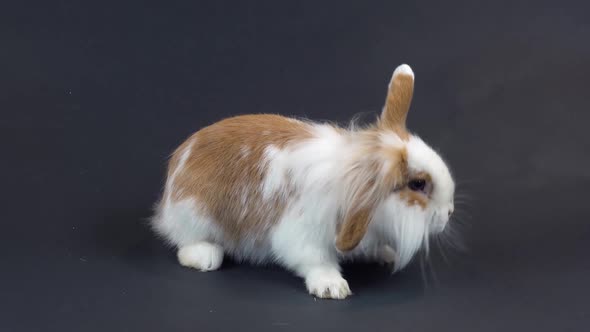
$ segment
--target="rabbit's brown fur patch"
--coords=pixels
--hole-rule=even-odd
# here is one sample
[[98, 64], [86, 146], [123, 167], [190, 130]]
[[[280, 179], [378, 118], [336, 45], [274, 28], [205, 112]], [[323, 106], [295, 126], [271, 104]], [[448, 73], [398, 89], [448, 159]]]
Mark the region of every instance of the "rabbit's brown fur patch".
[[261, 187], [266, 169], [262, 164], [265, 150], [269, 145], [281, 149], [290, 142], [303, 140], [312, 137], [310, 126], [304, 122], [276, 115], [246, 115], [226, 119], [202, 129], [193, 135], [176, 150], [169, 164], [169, 179], [177, 167], [183, 151], [190, 147], [190, 156], [186, 161], [183, 168], [176, 176], [172, 185], [173, 191], [173, 199], [178, 200], [192, 198], [205, 208], [207, 212], [223, 230], [225, 235], [237, 241], [245, 234], [260, 234], [259, 239], [264, 236], [264, 231], [277, 222], [285, 207], [286, 201], [293, 192], [276, 196], [269, 200], [262, 198]]

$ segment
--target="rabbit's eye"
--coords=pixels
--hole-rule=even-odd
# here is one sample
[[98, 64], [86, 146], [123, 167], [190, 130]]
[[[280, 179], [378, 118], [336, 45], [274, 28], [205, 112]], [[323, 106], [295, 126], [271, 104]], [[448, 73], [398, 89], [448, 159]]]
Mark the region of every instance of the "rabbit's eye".
[[408, 186], [412, 191], [424, 191], [426, 185], [426, 181], [423, 179], [414, 179], [409, 181]]

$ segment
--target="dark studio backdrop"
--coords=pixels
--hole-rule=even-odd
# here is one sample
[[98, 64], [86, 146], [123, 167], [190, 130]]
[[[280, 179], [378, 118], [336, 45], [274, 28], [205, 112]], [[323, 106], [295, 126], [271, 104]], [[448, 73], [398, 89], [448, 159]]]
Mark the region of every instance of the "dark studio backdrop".
[[[532, 1], [358, 1], [258, 2], [192, 1], [170, 2], [124, 1], [116, 2], [50, 1], [3, 3], [1, 12], [0, 89], [2, 171], [0, 325], [1, 331], [307, 331], [314, 330], [367, 331], [588, 331], [590, 320], [590, 231], [588, 193], [590, 162], [589, 148], [590, 6], [586, 2]], [[457, 225], [467, 249], [463, 254], [447, 247], [448, 263], [435, 247], [430, 264], [422, 269], [418, 261], [400, 274], [390, 276], [384, 269], [371, 265], [346, 266], [344, 273], [356, 295], [345, 301], [317, 301], [307, 294], [302, 281], [280, 268], [239, 265], [226, 261], [219, 272], [201, 273], [180, 267], [173, 253], [156, 240], [145, 223], [161, 190], [167, 157], [188, 135], [202, 127], [229, 115], [266, 112], [344, 123], [360, 112], [368, 120], [380, 111], [392, 70], [401, 63], [410, 63], [416, 74], [416, 90], [407, 125], [441, 152], [453, 169], [463, 203], [459, 208]]]

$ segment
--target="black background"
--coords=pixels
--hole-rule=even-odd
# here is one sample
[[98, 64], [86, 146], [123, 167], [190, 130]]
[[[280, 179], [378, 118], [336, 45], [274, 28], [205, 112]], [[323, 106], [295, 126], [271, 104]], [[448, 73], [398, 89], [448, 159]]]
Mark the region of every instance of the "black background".
[[[167, 331], [248, 330], [301, 331], [311, 330], [390, 331], [587, 331], [590, 320], [590, 260], [589, 153], [590, 6], [581, 2], [533, 1], [390, 1], [378, 3], [367, 1], [250, 2], [200, 1], [166, 2], [130, 1], [113, 2], [53, 1], [3, 3], [1, 13], [0, 79], [2, 206], [0, 308], [0, 331]], [[391, 73], [399, 63], [409, 63], [416, 73], [416, 89], [408, 126], [444, 154], [456, 176], [462, 201], [456, 222], [467, 251], [449, 251], [447, 264], [436, 249], [429, 266], [422, 270], [418, 262], [394, 277], [373, 264], [346, 266], [344, 273], [356, 295], [345, 301], [320, 301], [308, 295], [301, 280], [278, 268], [238, 265], [226, 261], [219, 272], [200, 273], [178, 266], [173, 253], [156, 240], [145, 223], [160, 192], [167, 155], [191, 133], [228, 115], [266, 112], [345, 122], [360, 112], [370, 119], [380, 110]]]

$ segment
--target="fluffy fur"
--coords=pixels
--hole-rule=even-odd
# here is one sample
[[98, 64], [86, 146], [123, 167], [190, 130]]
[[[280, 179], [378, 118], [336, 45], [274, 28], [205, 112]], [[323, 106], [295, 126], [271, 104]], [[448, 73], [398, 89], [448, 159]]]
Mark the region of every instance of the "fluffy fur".
[[[274, 115], [256, 115], [240, 116], [224, 120], [199, 131], [178, 148], [170, 162], [165, 190], [152, 223], [156, 232], [178, 249], [178, 259], [181, 264], [203, 271], [216, 270], [221, 264], [224, 253], [238, 259], [256, 263], [275, 262], [289, 269], [304, 279], [309, 292], [317, 297], [343, 299], [352, 293], [340, 273], [339, 261], [355, 259], [374, 260], [393, 265], [396, 271], [407, 265], [418, 250], [427, 244], [428, 235], [443, 230], [453, 210], [454, 183], [447, 167], [439, 155], [420, 139], [405, 130], [405, 120], [412, 96], [414, 76], [409, 66], [403, 64], [394, 72], [382, 116], [378, 123], [368, 128], [347, 130], [330, 125], [305, 122]], [[410, 184], [416, 178], [426, 183], [423, 189], [418, 190]]]

